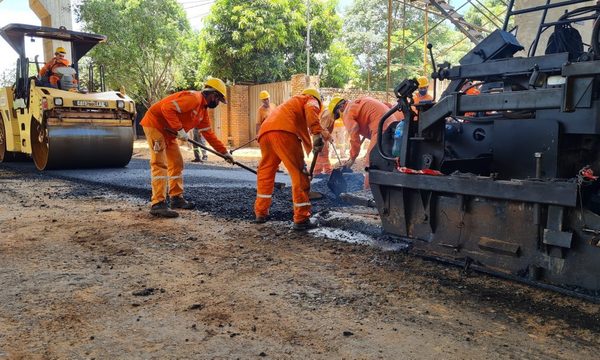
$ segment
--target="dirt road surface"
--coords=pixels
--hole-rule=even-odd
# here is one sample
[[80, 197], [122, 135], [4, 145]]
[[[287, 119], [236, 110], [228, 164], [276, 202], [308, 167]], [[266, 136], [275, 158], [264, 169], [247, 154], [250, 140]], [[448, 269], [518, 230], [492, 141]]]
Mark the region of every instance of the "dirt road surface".
[[253, 359], [524, 359], [597, 359], [600, 348], [600, 310], [598, 305], [546, 291], [447, 266], [394, 251], [330, 240], [321, 232], [306, 234], [292, 233], [286, 220], [256, 226], [247, 220], [218, 216], [207, 206], [183, 213], [179, 219], [155, 219], [148, 214], [147, 199], [92, 185], [0, 167], [0, 359]]

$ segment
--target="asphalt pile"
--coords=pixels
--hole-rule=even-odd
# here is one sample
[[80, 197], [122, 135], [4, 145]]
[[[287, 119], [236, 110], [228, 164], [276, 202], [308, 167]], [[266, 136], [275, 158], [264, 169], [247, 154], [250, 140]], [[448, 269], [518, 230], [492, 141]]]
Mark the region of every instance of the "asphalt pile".
[[[254, 203], [256, 196], [256, 190], [253, 183], [241, 177], [245, 173], [238, 171], [229, 171], [229, 168], [202, 165], [196, 167], [200, 172], [194, 176], [192, 182], [186, 182], [184, 195], [187, 200], [195, 202], [198, 210], [220, 217], [233, 219], [254, 220]], [[148, 201], [148, 210], [151, 194], [149, 174], [141, 173], [148, 166], [146, 161], [134, 160], [124, 169], [104, 169], [38, 172], [31, 163], [9, 166], [27, 177], [31, 176], [37, 178], [51, 177], [69, 181], [73, 185], [61, 193], [60, 197], [71, 198], [79, 198], [103, 196], [107, 190], [112, 190]], [[270, 211], [270, 220], [290, 221], [293, 217], [293, 207], [291, 186], [281, 189], [275, 189], [273, 195], [273, 201]], [[311, 190], [320, 192], [324, 195], [322, 199], [312, 201], [313, 209], [313, 214], [329, 209], [349, 206], [334, 195], [327, 187], [327, 176], [312, 180]], [[350, 173], [344, 175], [348, 183], [348, 191], [362, 190], [364, 178], [362, 174]], [[203, 169], [223, 171], [225, 178], [215, 182], [215, 177], [202, 177]], [[88, 174], [84, 178], [81, 174]]]
[[[185, 194], [186, 198], [195, 202], [199, 210], [230, 218], [243, 219], [249, 220], [254, 219], [254, 203], [256, 196], [256, 190], [252, 188], [228, 188], [225, 183], [222, 188], [201, 188]], [[327, 186], [327, 177], [318, 177], [311, 184], [311, 190], [323, 194], [323, 198], [311, 201], [313, 214], [333, 208], [349, 206], [332, 193]], [[291, 220], [293, 216], [293, 207], [291, 187], [274, 190], [270, 212], [270, 220]], [[364, 178], [363, 174], [352, 173], [343, 175], [348, 183], [348, 191], [358, 191], [363, 189]]]

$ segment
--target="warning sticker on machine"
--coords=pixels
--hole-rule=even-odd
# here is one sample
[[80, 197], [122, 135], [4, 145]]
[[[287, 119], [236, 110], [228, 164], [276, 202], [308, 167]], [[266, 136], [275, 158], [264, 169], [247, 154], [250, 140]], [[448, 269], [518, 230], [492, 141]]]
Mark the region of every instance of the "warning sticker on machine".
[[74, 100], [73, 102], [75, 106], [83, 106], [102, 107], [107, 107], [109, 102], [105, 101], [85, 100]]

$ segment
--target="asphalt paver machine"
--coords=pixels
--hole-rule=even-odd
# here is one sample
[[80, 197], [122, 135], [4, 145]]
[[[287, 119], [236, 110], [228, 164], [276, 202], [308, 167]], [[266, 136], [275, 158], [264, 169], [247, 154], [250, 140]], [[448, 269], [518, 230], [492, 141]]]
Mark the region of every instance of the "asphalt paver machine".
[[[465, 55], [456, 66], [446, 63], [436, 65], [432, 76], [436, 81], [449, 79], [449, 84], [436, 103], [413, 105], [410, 96], [417, 87], [415, 80], [407, 79], [395, 88], [399, 103], [388, 114], [400, 109], [405, 116], [401, 138], [394, 139], [395, 123], [380, 135], [377, 150], [372, 152], [369, 176], [374, 199], [386, 231], [410, 240], [413, 253], [594, 300], [600, 299], [600, 182], [596, 177], [600, 170], [600, 6], [581, 6], [582, 1], [574, 0], [515, 10], [511, 0], [503, 30], [496, 30]], [[525, 50], [508, 27], [510, 17], [538, 12], [541, 21], [536, 38], [524, 57]], [[593, 22], [592, 38], [583, 40], [573, 23]], [[550, 19], [551, 8], [562, 8], [559, 18]], [[546, 32], [550, 33], [548, 44], [541, 44], [539, 39]], [[475, 87], [481, 92], [477, 95], [467, 90]], [[391, 154], [394, 148], [400, 149], [399, 157]], [[536, 48], [545, 49], [536, 56]]]
[[[69, 87], [62, 79], [57, 89], [34, 74], [30, 74], [30, 68], [35, 65], [39, 68], [37, 61], [30, 62], [25, 53], [25, 37], [60, 40], [71, 43], [72, 66], [61, 68], [64, 78], [75, 78], [78, 71], [78, 61], [97, 44], [106, 41], [106, 36], [54, 28], [19, 24], [9, 24], [0, 29], [0, 34], [18, 54], [15, 84], [10, 87], [0, 88], [0, 162], [31, 156], [38, 170], [66, 168], [121, 167], [129, 163], [133, 150], [133, 122], [135, 114], [135, 105], [131, 98], [119, 91], [105, 91], [95, 92], [91, 88], [84, 91], [78, 83], [71, 82]], [[93, 84], [93, 73], [91, 72], [89, 82]]]

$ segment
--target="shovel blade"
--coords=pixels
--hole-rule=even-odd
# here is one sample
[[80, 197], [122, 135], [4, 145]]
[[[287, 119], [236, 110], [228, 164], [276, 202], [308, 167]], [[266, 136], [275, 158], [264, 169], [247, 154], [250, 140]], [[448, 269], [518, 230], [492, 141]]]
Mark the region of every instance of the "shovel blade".
[[330, 190], [337, 196], [347, 191], [347, 183], [343, 175], [341, 168], [337, 168], [332, 171], [328, 180], [327, 185]]

